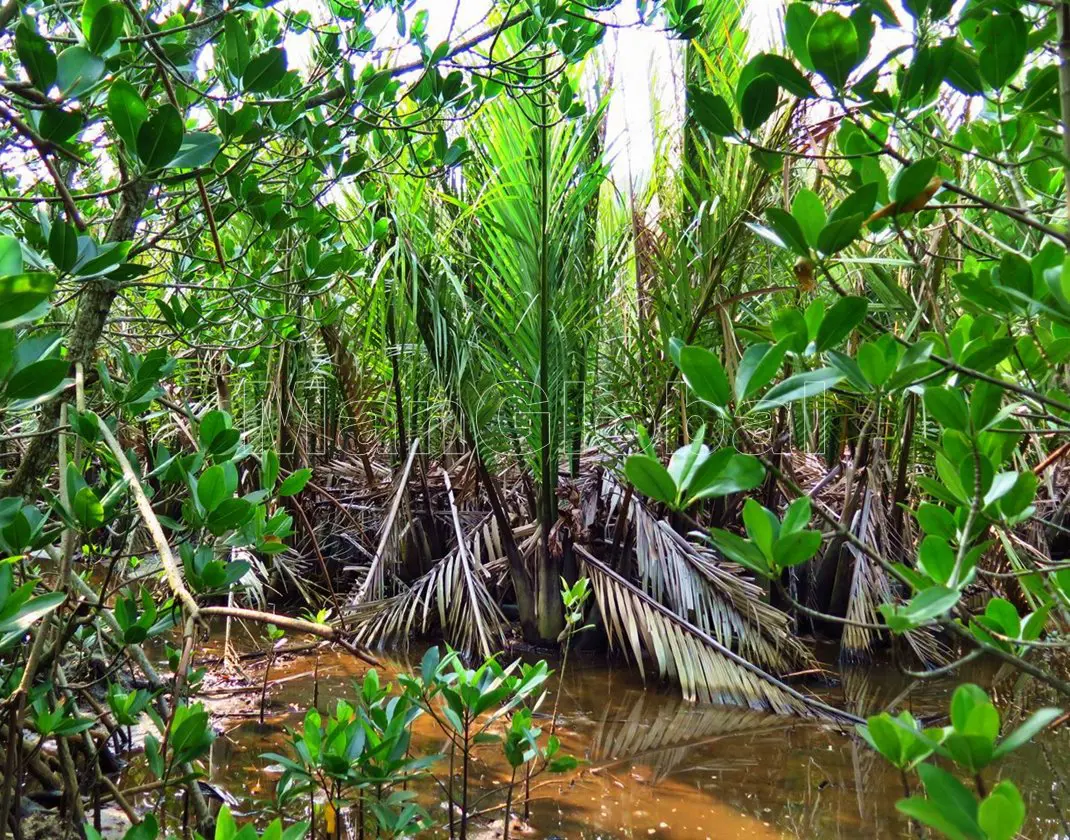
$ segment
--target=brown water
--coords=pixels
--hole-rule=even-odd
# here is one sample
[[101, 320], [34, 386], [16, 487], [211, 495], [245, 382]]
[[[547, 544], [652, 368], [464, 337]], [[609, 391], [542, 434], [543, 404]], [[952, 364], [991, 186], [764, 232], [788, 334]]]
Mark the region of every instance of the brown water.
[[[667, 688], [646, 687], [630, 668], [574, 658], [564, 679], [557, 728], [565, 750], [588, 762], [582, 771], [567, 777], [542, 777], [534, 791], [529, 831], [515, 836], [581, 838], [859, 838], [908, 836], [907, 825], [893, 807], [902, 794], [902, 779], [847, 729], [728, 707], [696, 706], [684, 703]], [[259, 693], [232, 696], [234, 717], [221, 720], [210, 760], [210, 778], [237, 798], [246, 816], [267, 816], [277, 776], [258, 755], [267, 751], [285, 751], [284, 725], [296, 726], [313, 697], [314, 656], [297, 656], [272, 668], [272, 680], [282, 679], [269, 690], [268, 722], [262, 728], [255, 719]], [[1070, 770], [1070, 739], [1064, 732], [1018, 751], [997, 769], [1019, 785], [1029, 810], [1026, 838], [1070, 837], [1058, 811], [1070, 812], [1070, 794], [1060, 782]], [[918, 683], [904, 695], [909, 682], [890, 669], [870, 667], [841, 674], [842, 685], [822, 692], [829, 700], [868, 715], [894, 701], [920, 716], [945, 712], [953, 683]], [[352, 680], [366, 669], [347, 655], [325, 652], [318, 655], [320, 709], [352, 693]], [[498, 746], [479, 747], [473, 784], [484, 791], [500, 789], [509, 776]], [[432, 723], [421, 718], [414, 734], [414, 748], [431, 750], [443, 747]], [[982, 670], [969, 677], [987, 687], [994, 675]], [[500, 823], [483, 828], [481, 837], [500, 836]], [[410, 665], [394, 660], [381, 676]], [[542, 708], [549, 712], [556, 683], [551, 679], [551, 698]]]

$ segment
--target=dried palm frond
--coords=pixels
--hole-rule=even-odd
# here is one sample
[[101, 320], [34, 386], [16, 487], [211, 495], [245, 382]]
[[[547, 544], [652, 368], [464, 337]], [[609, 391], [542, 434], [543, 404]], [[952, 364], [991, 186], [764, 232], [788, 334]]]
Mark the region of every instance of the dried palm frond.
[[[853, 557], [853, 572], [846, 614], [847, 623], [844, 628], [839, 659], [844, 663], [870, 662], [879, 631], [863, 625], [880, 624], [882, 620], [876, 606], [882, 603], [892, 603], [896, 600], [893, 585], [886, 570], [872, 560], [852, 543], [846, 543], [845, 547]], [[869, 470], [869, 483], [861, 509], [852, 524], [852, 530], [860, 540], [871, 546], [887, 545], [888, 527], [877, 501], [880, 497], [878, 469]], [[932, 631], [923, 628], [910, 631], [906, 634], [907, 642], [918, 658], [927, 666], [939, 665], [951, 661], [948, 649]]]
[[414, 583], [409, 591], [385, 600], [358, 607], [351, 615], [350, 626], [355, 632], [354, 641], [369, 647], [381, 647], [389, 642], [406, 642], [413, 632], [426, 634], [437, 618], [438, 627], [447, 641], [463, 653], [489, 657], [504, 646], [506, 622], [496, 599], [487, 588], [488, 572], [481, 567], [477, 555], [485, 550], [488, 532], [485, 523], [471, 532], [467, 538], [463, 534], [448, 473], [442, 470], [458, 541], [454, 550]]
[[497, 600], [487, 589], [483, 575], [474, 569], [469, 551], [456, 551], [439, 561], [407, 591], [387, 599], [358, 606], [347, 618], [347, 625], [354, 633], [353, 642], [371, 648], [381, 648], [390, 644], [405, 644], [413, 634], [427, 635], [436, 625], [445, 639], [458, 650], [469, 655], [490, 656], [504, 646], [505, 619], [498, 606]]
[[[355, 606], [365, 602], [370, 597], [377, 600], [384, 598], [385, 577], [386, 571], [396, 567], [400, 554], [401, 542], [405, 521], [410, 519], [407, 502], [408, 479], [419, 444], [419, 437], [411, 443], [405, 465], [396, 482], [389, 509], [380, 532], [379, 543], [361, 585], [352, 598], [352, 604]], [[345, 567], [349, 570], [357, 567]]]
[[[688, 541], [663, 520], [659, 520], [638, 500], [633, 498], [628, 515], [635, 532], [635, 553], [641, 586], [648, 594], [746, 658], [767, 668], [780, 672], [816, 666], [812, 654], [792, 633], [790, 616], [764, 601], [762, 589], [743, 576], [740, 568], [719, 558], [711, 551]], [[611, 477], [605, 482], [616, 485]], [[611, 489], [611, 498], [619, 494]]]
[[656, 660], [659, 676], [678, 683], [686, 700], [733, 705], [741, 705], [787, 715], [797, 715], [830, 719], [856, 719], [805, 695], [775, 678], [719, 642], [709, 634], [677, 615], [611, 569], [580, 546], [575, 546], [584, 573], [590, 579], [611, 646], [628, 652], [645, 678], [644, 659], [649, 656]]

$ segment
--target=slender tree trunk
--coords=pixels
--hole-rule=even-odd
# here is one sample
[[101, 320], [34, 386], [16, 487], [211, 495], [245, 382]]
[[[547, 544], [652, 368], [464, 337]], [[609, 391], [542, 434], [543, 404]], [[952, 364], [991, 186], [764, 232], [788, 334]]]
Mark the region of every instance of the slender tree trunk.
[[358, 456], [365, 472], [368, 483], [373, 486], [377, 483], [365, 442], [365, 435], [368, 424], [363, 409], [359, 374], [353, 357], [339, 333], [335, 325], [320, 322], [320, 333], [325, 346], [331, 358], [340, 388], [345, 397], [347, 409], [355, 425], [355, 443]]
[[[540, 523], [541, 527], [540, 554], [536, 578], [536, 603], [539, 638], [548, 642], [556, 640], [564, 626], [563, 606], [559, 591], [561, 559], [550, 547], [550, 532], [558, 518], [556, 497], [558, 464], [552, 424], [549, 366], [550, 362], [552, 319], [549, 212], [551, 199], [549, 177], [549, 95], [545, 87], [541, 94], [539, 138], [540, 207], [539, 321], [540, 325], [539, 369], [538, 375], [539, 403]], [[543, 57], [541, 70], [545, 76], [547, 64]]]
[[[78, 363], [87, 371], [119, 290], [119, 284], [106, 276], [87, 280], [79, 299], [67, 342], [67, 348], [72, 374]], [[55, 461], [57, 438], [54, 430], [32, 439], [16, 472], [7, 484], [0, 486], [0, 497], [33, 495], [43, 483]], [[122, 191], [118, 208], [105, 236], [104, 242], [119, 242], [132, 241], [145, 210], [154, 183], [138, 178], [126, 184]], [[58, 396], [41, 406], [37, 424], [43, 432], [57, 428], [62, 399]], [[190, 66], [195, 64], [197, 55], [213, 32], [213, 27], [203, 26], [191, 31], [190, 36], [194, 46]], [[212, 16], [221, 10], [221, 0], [206, 0], [201, 11], [202, 18]], [[7, 3], [0, 12], [0, 18], [4, 18], [9, 10], [17, 13], [18, 3]]]

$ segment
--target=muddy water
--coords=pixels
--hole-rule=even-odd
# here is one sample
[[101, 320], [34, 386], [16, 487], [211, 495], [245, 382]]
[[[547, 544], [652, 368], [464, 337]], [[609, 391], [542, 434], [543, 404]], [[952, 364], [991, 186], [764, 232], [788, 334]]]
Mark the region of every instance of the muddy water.
[[[734, 708], [691, 706], [667, 689], [647, 688], [631, 669], [574, 659], [563, 680], [558, 729], [565, 749], [587, 762], [585, 770], [566, 779], [557, 777], [534, 788], [529, 830], [512, 836], [579, 838], [865, 838], [908, 836], [906, 823], [893, 808], [902, 791], [902, 779], [846, 730]], [[318, 660], [320, 709], [352, 691], [352, 682], [365, 668], [347, 656], [323, 653], [317, 657], [298, 656], [273, 667], [267, 722], [262, 728], [255, 719], [258, 694], [224, 694], [231, 717], [219, 721], [220, 734], [211, 753], [211, 779], [237, 798], [240, 810], [250, 816], [267, 816], [277, 776], [259, 754], [285, 747], [284, 725], [296, 725], [313, 697], [313, 671]], [[1061, 782], [1070, 772], [1070, 739], [1064, 734], [1019, 751], [998, 769], [1018, 783], [1029, 809], [1028, 838], [1069, 837], [1058, 810], [1070, 813], [1070, 793]], [[887, 668], [870, 668], [840, 674], [840, 685], [822, 691], [828, 700], [871, 714], [894, 701], [918, 715], [938, 714], [948, 706], [950, 683], [911, 683]], [[480, 747], [473, 783], [483, 791], [498, 791], [508, 776], [498, 746]], [[413, 739], [416, 749], [439, 750], [443, 742], [431, 726], [418, 725]], [[982, 670], [969, 676], [986, 687], [994, 675]], [[481, 837], [500, 836], [500, 824], [484, 828]], [[393, 661], [386, 670], [408, 667], [404, 661]]]

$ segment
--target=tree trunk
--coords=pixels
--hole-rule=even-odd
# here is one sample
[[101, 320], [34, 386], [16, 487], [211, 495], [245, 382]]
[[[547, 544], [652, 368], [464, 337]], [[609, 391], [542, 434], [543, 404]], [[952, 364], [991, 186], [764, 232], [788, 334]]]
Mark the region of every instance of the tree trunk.
[[320, 322], [320, 334], [331, 358], [340, 388], [345, 398], [347, 409], [355, 425], [355, 445], [370, 487], [377, 483], [365, 442], [365, 434], [368, 425], [362, 409], [362, 391], [360, 385], [360, 377], [353, 357], [346, 346], [335, 325]]

